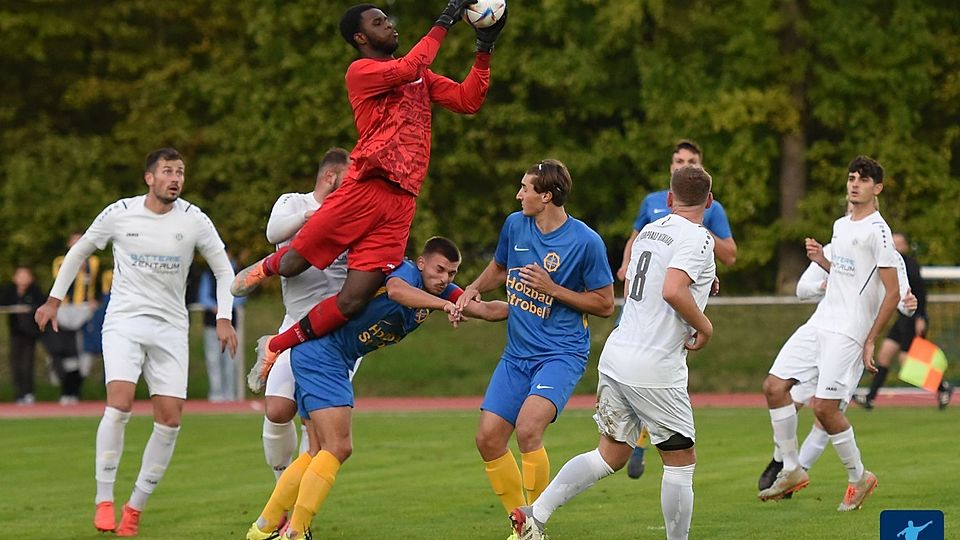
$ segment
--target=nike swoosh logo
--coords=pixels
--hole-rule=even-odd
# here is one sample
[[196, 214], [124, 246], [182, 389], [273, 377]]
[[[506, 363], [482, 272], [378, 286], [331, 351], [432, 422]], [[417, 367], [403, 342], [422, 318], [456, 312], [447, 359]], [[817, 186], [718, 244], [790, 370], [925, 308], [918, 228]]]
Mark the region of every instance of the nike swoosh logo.
[[553, 387], [540, 384], [537, 384], [536, 389], [540, 390], [545, 389], [553, 389]]
[[528, 248], [520, 248], [519, 246], [515, 245], [514, 248], [514, 250], [518, 252], [523, 252], [531, 250]]
[[653, 211], [653, 215], [654, 214], [664, 213], [668, 211], [668, 209], [654, 209]]

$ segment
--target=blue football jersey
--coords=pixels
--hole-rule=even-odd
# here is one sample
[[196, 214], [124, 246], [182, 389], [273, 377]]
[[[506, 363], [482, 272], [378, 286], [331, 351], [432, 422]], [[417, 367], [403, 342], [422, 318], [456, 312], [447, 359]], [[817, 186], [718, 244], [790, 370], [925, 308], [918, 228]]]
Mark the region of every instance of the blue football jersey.
[[[667, 189], [649, 194], [644, 198], [633, 226], [634, 230], [641, 231], [643, 227], [670, 214], [670, 210], [667, 205]], [[728, 219], [722, 204], [718, 201], [714, 200], [712, 204], [704, 213], [703, 225], [719, 239], [731, 238], [732, 234]]]
[[[299, 346], [314, 346], [337, 351], [352, 366], [356, 359], [377, 349], [397, 343], [420, 326], [426, 319], [430, 311], [424, 308], [414, 309], [406, 307], [391, 300], [386, 291], [386, 287], [382, 287], [361, 313], [333, 332], [316, 340], [307, 342]], [[424, 288], [420, 272], [414, 263], [405, 259], [386, 279], [401, 279], [416, 288]], [[440, 296], [448, 300], [460, 288], [450, 283]]]
[[568, 289], [578, 292], [600, 289], [613, 283], [613, 279], [606, 255], [606, 249], [600, 236], [581, 221], [569, 216], [562, 226], [547, 234], [542, 234], [537, 227], [534, 219], [517, 212], [509, 215], [502, 228], [494, 260], [507, 269], [506, 288], [509, 311], [507, 322], [507, 344], [504, 354], [520, 359], [535, 359], [564, 354], [579, 356], [585, 361], [589, 352], [590, 338], [586, 315], [522, 283], [519, 272], [524, 265], [535, 264], [544, 267], [554, 282]]

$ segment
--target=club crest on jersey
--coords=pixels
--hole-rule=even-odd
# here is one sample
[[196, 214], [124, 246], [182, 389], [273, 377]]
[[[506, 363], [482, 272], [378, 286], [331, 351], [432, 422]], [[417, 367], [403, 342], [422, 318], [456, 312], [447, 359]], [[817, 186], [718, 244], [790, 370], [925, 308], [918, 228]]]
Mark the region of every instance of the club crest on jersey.
[[544, 257], [543, 262], [543, 266], [548, 272], [552, 272], [556, 271], [559, 267], [561, 262], [559, 255], [551, 251]]
[[424, 308], [420, 308], [415, 311], [415, 323], [420, 324], [425, 321], [429, 314], [431, 310]]
[[175, 239], [178, 241], [182, 241], [184, 237], [185, 236], [181, 233], [176, 233], [175, 235]]

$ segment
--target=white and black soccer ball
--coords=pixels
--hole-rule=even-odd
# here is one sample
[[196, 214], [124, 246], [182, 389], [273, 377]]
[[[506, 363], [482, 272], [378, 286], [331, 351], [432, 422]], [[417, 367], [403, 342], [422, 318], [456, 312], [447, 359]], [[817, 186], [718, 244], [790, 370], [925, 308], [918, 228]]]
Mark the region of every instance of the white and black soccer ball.
[[506, 0], [479, 0], [474, 4], [467, 6], [462, 19], [475, 28], [486, 28], [495, 24], [501, 19], [506, 9]]

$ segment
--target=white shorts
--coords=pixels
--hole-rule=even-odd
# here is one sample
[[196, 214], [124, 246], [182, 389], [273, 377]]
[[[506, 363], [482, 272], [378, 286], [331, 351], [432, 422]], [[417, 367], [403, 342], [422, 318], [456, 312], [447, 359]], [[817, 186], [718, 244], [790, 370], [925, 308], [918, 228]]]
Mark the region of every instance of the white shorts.
[[814, 397], [816, 390], [818, 379], [811, 380], [800, 382], [791, 387], [790, 392], [791, 398], [793, 402], [803, 405], [807, 405], [810, 400]]
[[862, 346], [853, 339], [845, 335], [815, 328], [806, 324], [798, 328], [781, 349], [769, 373], [781, 379], [798, 381], [791, 393], [794, 402], [804, 403], [811, 397], [826, 399], [835, 399], [848, 402], [856, 389], [863, 372]]
[[[273, 366], [268, 374], [264, 391], [264, 396], [272, 396], [285, 398], [291, 401], [295, 401], [295, 383], [290, 360], [291, 348], [279, 354]], [[278, 332], [283, 332], [297, 322], [286, 316]], [[353, 368], [349, 372], [349, 377], [351, 381], [359, 368], [362, 358], [358, 358]]]
[[820, 349], [817, 329], [805, 323], [795, 331], [781, 348], [771, 368], [769, 373], [781, 379], [788, 380], [793, 379], [802, 384], [812, 381], [815, 385], [819, 375], [818, 362]]
[[159, 318], [147, 315], [141, 315], [114, 322], [103, 330], [102, 338], [105, 382], [124, 381], [136, 383], [142, 373], [151, 396], [158, 395], [186, 399], [189, 354], [187, 329], [178, 328]]
[[[814, 397], [817, 388], [818, 380], [813, 380], [795, 384], [790, 390], [791, 398], [794, 403], [798, 403], [802, 405], [808, 405], [810, 400]], [[840, 412], [845, 412], [855, 393], [861, 377], [858, 375], [848, 386], [850, 392], [848, 396], [840, 401], [839, 408]]]
[[695, 441], [695, 434], [693, 414], [689, 396], [686, 388], [649, 388], [635, 387], [621, 383], [601, 373], [599, 377], [596, 411], [594, 417], [601, 434], [634, 447], [640, 435], [641, 427], [646, 424], [652, 445], [656, 445], [668, 440], [673, 434], [680, 434]]
[[820, 331], [821, 350], [819, 379], [815, 396], [820, 399], [834, 399], [842, 401], [849, 400], [855, 391], [864, 370], [863, 359], [863, 345], [848, 336], [828, 331]]

